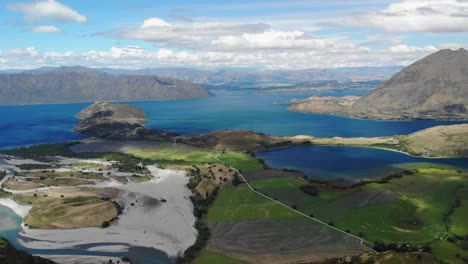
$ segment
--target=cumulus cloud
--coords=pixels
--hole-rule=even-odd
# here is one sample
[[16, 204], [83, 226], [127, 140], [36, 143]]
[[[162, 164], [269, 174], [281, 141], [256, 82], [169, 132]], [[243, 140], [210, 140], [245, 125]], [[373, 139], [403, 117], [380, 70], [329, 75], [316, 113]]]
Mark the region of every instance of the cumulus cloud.
[[44, 20], [49, 20], [63, 22], [72, 22], [85, 23], [87, 20], [86, 16], [79, 13], [68, 6], [61, 3], [55, 0], [40, 0], [42, 1], [24, 2], [20, 2], [7, 5], [6, 8], [11, 11], [16, 11], [24, 13], [24, 18], [26, 22], [36, 22]]
[[[372, 49], [355, 46], [351, 48], [335, 49], [320, 49], [309, 51], [295, 51], [291, 50], [273, 53], [261, 51], [241, 52], [228, 52], [202, 51], [195, 53], [184, 50], [178, 51], [167, 49], [148, 50], [138, 46], [118, 47], [112, 47], [107, 50], [92, 50], [80, 53], [72, 51], [66, 52], [41, 52], [32, 47], [22, 49], [0, 50], [0, 69], [11, 68], [26, 68], [46, 66], [81, 65], [91, 67], [105, 67], [134, 69], [139, 68], [172, 67], [184, 66], [213, 68], [222, 67], [254, 67], [270, 69], [297, 69], [372, 66], [384, 66], [407, 65], [441, 48], [436, 46], [416, 47], [401, 44], [382, 49]], [[460, 48], [460, 44], [451, 43], [449, 47]]]
[[101, 36], [105, 35], [128, 39], [141, 40], [154, 43], [155, 45], [162, 46], [187, 47], [198, 49], [206, 46], [211, 41], [222, 36], [235, 36], [247, 33], [263, 33], [271, 27], [263, 23], [251, 24], [228, 24], [217, 22], [191, 23], [169, 23], [158, 17], [146, 19], [139, 27], [126, 28], [115, 32], [106, 32], [100, 33]]
[[43, 26], [37, 26], [32, 28], [28, 30], [28, 32], [39, 33], [62, 33], [63, 31], [59, 28], [55, 26], [45, 25]]
[[147, 28], [164, 27], [169, 27], [170, 25], [170, 24], [163, 20], [159, 18], [151, 18], [144, 20], [144, 21], [141, 27], [143, 29]]
[[362, 27], [370, 27], [379, 28], [389, 32], [431, 32], [435, 33], [454, 32], [468, 32], [468, 1], [462, 0], [403, 0], [399, 2], [391, 4], [385, 9], [380, 11], [374, 12], [361, 13], [345, 20], [348, 25]]
[[354, 45], [339, 41], [335, 38], [317, 37], [309, 35], [302, 31], [285, 31], [269, 30], [264, 32], [250, 34], [248, 33], [236, 36], [222, 36], [212, 41], [210, 47], [215, 50], [226, 50], [230, 51], [243, 50], [277, 50], [281, 51], [288, 50], [293, 50], [297, 51], [302, 50], [306, 50], [310, 51], [326, 49], [337, 49], [354, 48]]

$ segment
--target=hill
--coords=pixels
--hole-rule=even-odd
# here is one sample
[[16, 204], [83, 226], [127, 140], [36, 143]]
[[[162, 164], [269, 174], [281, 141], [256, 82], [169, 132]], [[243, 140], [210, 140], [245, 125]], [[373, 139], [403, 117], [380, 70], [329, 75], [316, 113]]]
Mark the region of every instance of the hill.
[[165, 78], [149, 75], [130, 75], [114, 76], [110, 74], [93, 69], [81, 67], [62, 67], [58, 68], [43, 68], [40, 70], [15, 74], [0, 74], [0, 105], [31, 104], [58, 103], [84, 102], [103, 101], [129, 101], [152, 100], [171, 100], [182, 99], [201, 98], [210, 96], [209, 92], [198, 85], [172, 78]]
[[76, 115], [81, 121], [75, 125], [75, 132], [86, 136], [110, 139], [116, 139], [129, 140], [133, 139], [146, 140], [160, 140], [167, 141], [176, 134], [153, 129], [144, 128], [143, 125], [147, 122], [145, 114], [141, 109], [127, 104], [115, 104], [100, 102], [98, 102], [82, 110]]
[[466, 119], [468, 115], [468, 51], [461, 49], [454, 51], [446, 49], [436, 52], [408, 66], [371, 92], [359, 98], [354, 98], [343, 106], [341, 97], [320, 97], [314, 96], [304, 100], [296, 100], [288, 102], [292, 104], [291, 111], [330, 113], [373, 119], [428, 119], [449, 120]]

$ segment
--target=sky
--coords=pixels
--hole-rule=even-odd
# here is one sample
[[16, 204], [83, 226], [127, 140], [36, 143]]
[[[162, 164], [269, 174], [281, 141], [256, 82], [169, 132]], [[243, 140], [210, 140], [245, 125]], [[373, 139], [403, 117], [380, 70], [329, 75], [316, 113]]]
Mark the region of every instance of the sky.
[[105, 67], [135, 69], [165, 67], [260, 69], [294, 69], [407, 65], [429, 54], [441, 49], [468, 48], [468, 0], [298, 0], [281, 1], [275, 0], [247, 1], [243, 0], [231, 1], [207, 0], [202, 1], [160, 0], [38, 0], [34, 1], [2, 0], [0, 4], [0, 69], [27, 69], [45, 66], [61, 66], [80, 65], [90, 67]]

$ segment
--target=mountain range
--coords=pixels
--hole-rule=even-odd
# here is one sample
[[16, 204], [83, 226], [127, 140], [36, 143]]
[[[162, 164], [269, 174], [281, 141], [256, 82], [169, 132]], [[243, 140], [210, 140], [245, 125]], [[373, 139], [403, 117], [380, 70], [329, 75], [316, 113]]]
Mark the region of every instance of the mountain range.
[[42, 70], [19, 73], [7, 74], [0, 74], [0, 105], [31, 104], [58, 103], [84, 102], [105, 101], [130, 101], [153, 100], [169, 100], [199, 98], [207, 97], [211, 95], [207, 90], [196, 84], [173, 78], [168, 78], [151, 75], [125, 75], [115, 76], [98, 70], [82, 67], [61, 67], [48, 70]]
[[385, 80], [404, 67], [399, 66], [379, 67], [357, 67], [335, 68], [315, 69], [293, 70], [262, 70], [210, 69], [178, 68], [128, 69], [98, 68], [90, 68], [79, 66], [65, 66], [63, 67], [43, 67], [31, 70], [4, 70], [3, 73], [18, 73], [41, 74], [56, 72], [68, 72], [89, 73], [101, 75], [111, 75], [115, 76], [124, 75], [155, 75], [161, 77], [169, 77], [205, 85], [219, 86], [224, 85], [254, 84], [263, 83], [279, 83], [296, 84], [305, 82], [330, 80], [339, 81], [358, 81]]

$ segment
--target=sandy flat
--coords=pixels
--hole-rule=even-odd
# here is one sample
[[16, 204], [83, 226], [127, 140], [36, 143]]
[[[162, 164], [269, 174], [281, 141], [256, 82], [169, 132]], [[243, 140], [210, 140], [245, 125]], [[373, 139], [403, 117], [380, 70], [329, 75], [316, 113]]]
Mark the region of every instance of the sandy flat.
[[[193, 206], [189, 198], [191, 194], [186, 185], [189, 179], [184, 172], [179, 172], [159, 169], [154, 166], [147, 166], [156, 178], [149, 182], [115, 186], [123, 190], [118, 200], [126, 205], [124, 211], [116, 223], [107, 228], [85, 228], [65, 230], [40, 230], [26, 228], [22, 237], [34, 238], [19, 241], [24, 247], [37, 249], [66, 248], [95, 243], [109, 243], [118, 242], [134, 246], [151, 247], [164, 251], [172, 257], [180, 254], [195, 242], [197, 234], [196, 230], [193, 226], [195, 222], [195, 218], [193, 214]], [[164, 199], [168, 201], [164, 203], [159, 200]]]

